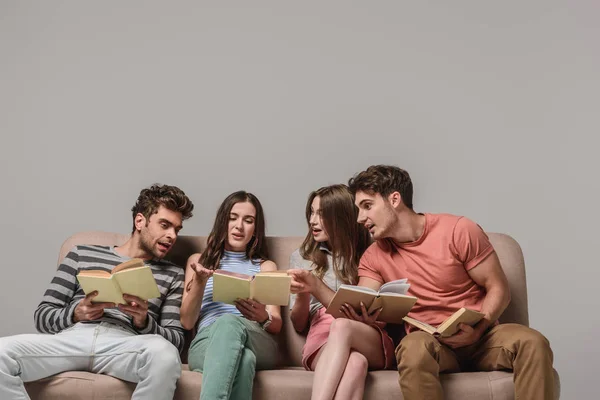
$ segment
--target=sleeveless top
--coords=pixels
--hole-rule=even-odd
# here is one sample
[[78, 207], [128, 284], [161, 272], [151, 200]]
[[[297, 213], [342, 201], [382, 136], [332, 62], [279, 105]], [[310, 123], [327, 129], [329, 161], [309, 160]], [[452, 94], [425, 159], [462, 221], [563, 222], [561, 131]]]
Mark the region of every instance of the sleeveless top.
[[[210, 325], [220, 316], [226, 314], [242, 315], [234, 305], [213, 301], [213, 278], [209, 277], [205, 287], [200, 314], [200, 319], [198, 323], [198, 330], [206, 327]], [[221, 270], [250, 275], [254, 275], [260, 271], [260, 260], [250, 260], [247, 256], [245, 252], [238, 252], [225, 250], [220, 261], [219, 268]]]

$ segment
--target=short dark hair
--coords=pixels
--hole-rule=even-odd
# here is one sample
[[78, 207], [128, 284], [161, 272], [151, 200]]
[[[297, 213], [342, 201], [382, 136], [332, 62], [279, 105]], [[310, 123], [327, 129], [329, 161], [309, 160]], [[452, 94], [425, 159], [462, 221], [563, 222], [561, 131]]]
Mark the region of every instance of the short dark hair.
[[349, 180], [348, 186], [353, 195], [360, 191], [372, 194], [378, 193], [385, 198], [392, 193], [396, 191], [400, 193], [404, 205], [413, 210], [413, 187], [411, 179], [407, 171], [395, 166], [385, 165], [374, 165], [359, 173]]
[[161, 205], [162, 206], [172, 211], [181, 213], [183, 220], [191, 218], [194, 205], [181, 189], [175, 186], [157, 184], [153, 184], [152, 186], [141, 191], [135, 204], [131, 209], [133, 217], [133, 227], [132, 232], [135, 232], [135, 217], [140, 213], [148, 220], [150, 216], [156, 213]]

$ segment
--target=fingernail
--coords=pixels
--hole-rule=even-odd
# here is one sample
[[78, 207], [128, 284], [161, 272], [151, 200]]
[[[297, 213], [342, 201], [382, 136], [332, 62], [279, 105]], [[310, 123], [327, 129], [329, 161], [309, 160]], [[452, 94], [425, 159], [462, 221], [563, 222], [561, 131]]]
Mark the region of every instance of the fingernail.
[[364, 304], [361, 300], [360, 304], [362, 308], [364, 305]]

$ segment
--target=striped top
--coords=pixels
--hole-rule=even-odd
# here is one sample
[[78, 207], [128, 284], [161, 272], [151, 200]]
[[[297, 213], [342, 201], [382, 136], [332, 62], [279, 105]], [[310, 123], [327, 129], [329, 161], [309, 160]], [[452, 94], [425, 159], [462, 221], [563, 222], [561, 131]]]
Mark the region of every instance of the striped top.
[[[89, 245], [78, 245], [70, 251], [59, 266], [54, 277], [41, 302], [38, 306], [34, 314], [36, 328], [39, 332], [55, 334], [73, 325], [74, 310], [78, 303], [84, 298], [85, 294], [79, 285], [76, 276], [79, 271], [97, 269], [109, 272], [117, 265], [130, 259], [115, 252], [114, 247]], [[145, 262], [151, 269], [159, 289], [161, 297], [148, 300], [148, 325], [143, 329], [137, 329], [132, 323], [133, 318], [115, 308], [105, 309], [103, 317], [97, 320], [84, 322], [91, 323], [108, 322], [123, 327], [135, 334], [159, 334], [172, 343], [181, 351], [184, 343], [184, 331], [180, 323], [180, 308], [183, 290], [184, 272], [182, 268], [165, 260], [153, 259]]]
[[[202, 305], [200, 313], [200, 319], [198, 323], [198, 330], [206, 327], [210, 325], [220, 316], [226, 314], [233, 314], [239, 316], [243, 316], [234, 305], [213, 301], [213, 279], [211, 276], [207, 281], [204, 292], [202, 301]], [[245, 252], [237, 252], [225, 250], [219, 264], [219, 269], [232, 272], [245, 274], [253, 276], [260, 271], [260, 260], [250, 260], [247, 256]]]

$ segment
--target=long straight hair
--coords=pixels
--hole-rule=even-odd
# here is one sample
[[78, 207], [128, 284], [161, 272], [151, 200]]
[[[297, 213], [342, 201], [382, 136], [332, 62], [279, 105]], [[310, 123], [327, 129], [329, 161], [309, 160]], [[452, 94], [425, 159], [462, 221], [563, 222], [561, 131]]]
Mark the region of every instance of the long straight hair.
[[251, 193], [243, 191], [238, 191], [231, 194], [223, 201], [218, 210], [215, 219], [211, 232], [207, 240], [207, 246], [204, 252], [202, 252], [199, 262], [204, 268], [215, 270], [219, 268], [220, 263], [228, 237], [228, 230], [230, 214], [234, 205], [238, 203], [248, 202], [252, 204], [256, 211], [254, 234], [246, 248], [246, 255], [251, 260], [256, 260], [262, 262], [268, 259], [268, 251], [265, 236], [265, 221], [263, 209], [260, 202], [256, 196]]
[[371, 242], [370, 235], [364, 226], [357, 223], [358, 211], [354, 204], [354, 198], [346, 185], [340, 184], [320, 188], [309, 195], [305, 212], [309, 231], [300, 248], [300, 255], [305, 259], [311, 261], [315, 264], [315, 274], [322, 279], [328, 269], [326, 253], [320, 249], [320, 243], [316, 242], [310, 230], [310, 221], [312, 202], [318, 196], [320, 200], [321, 219], [322, 225], [329, 238], [328, 243], [332, 256], [334, 274], [342, 281], [348, 284], [356, 284], [360, 258]]

